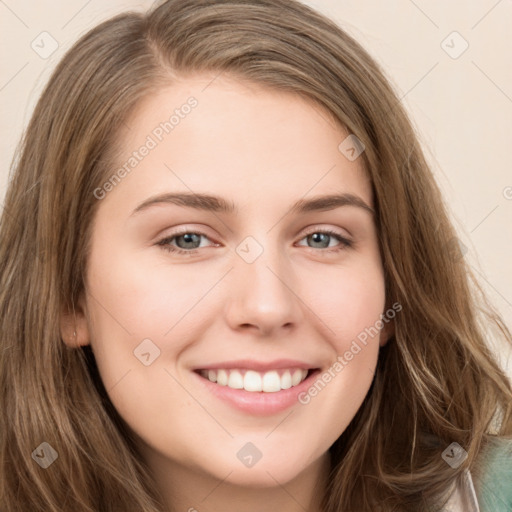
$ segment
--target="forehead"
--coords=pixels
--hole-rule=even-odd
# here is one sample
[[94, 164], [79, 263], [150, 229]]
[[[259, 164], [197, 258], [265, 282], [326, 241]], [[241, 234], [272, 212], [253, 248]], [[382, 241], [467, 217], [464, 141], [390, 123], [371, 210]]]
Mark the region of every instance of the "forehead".
[[371, 188], [361, 158], [352, 161], [338, 148], [350, 133], [333, 121], [333, 116], [322, 107], [311, 100], [286, 91], [279, 91], [256, 84], [221, 75], [197, 75], [183, 79], [144, 98], [127, 120], [126, 126], [118, 135], [119, 154], [113, 172], [124, 166], [127, 175], [111, 194], [112, 198], [122, 193], [126, 200], [134, 201], [152, 194], [173, 191], [220, 193], [239, 204], [257, 201], [262, 204], [294, 202], [302, 197], [324, 193], [355, 193], [371, 205]]

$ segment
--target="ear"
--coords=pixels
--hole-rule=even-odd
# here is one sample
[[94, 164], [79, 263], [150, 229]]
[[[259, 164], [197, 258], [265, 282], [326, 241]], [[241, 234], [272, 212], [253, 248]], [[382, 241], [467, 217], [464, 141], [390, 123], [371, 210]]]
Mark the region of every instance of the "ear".
[[379, 343], [380, 347], [381, 347], [385, 346], [391, 337], [394, 336], [395, 332], [395, 324], [393, 319], [388, 319], [388, 322], [384, 321], [384, 325], [380, 332]]
[[90, 344], [90, 336], [86, 313], [85, 302], [82, 295], [72, 311], [65, 309], [61, 312], [60, 323], [60, 330], [62, 339], [66, 345], [72, 348], [76, 348]]

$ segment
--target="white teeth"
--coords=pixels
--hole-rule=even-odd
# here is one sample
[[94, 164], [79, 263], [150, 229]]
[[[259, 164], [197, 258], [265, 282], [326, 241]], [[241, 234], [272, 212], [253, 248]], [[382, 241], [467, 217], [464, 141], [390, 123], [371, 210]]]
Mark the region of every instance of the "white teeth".
[[303, 381], [303, 371], [299, 369], [296, 369], [291, 376], [292, 386], [295, 386], [301, 382], [302, 379]]
[[263, 377], [263, 382], [262, 387], [263, 391], [268, 392], [276, 392], [281, 390], [281, 384], [279, 374], [275, 371], [271, 371], [265, 373]]
[[201, 370], [201, 375], [212, 382], [235, 389], [244, 389], [250, 392], [276, 392], [290, 388], [299, 384], [306, 378], [309, 370], [295, 368], [277, 371], [275, 370], [260, 373], [252, 370], [241, 370], [235, 369], [231, 370], [221, 369], [215, 370], [211, 369], [207, 370]]
[[226, 371], [227, 370], [218, 370], [217, 373], [217, 384], [221, 385], [222, 386], [226, 386], [228, 383], [228, 375]]
[[290, 371], [286, 370], [281, 377], [281, 388], [284, 389], [288, 389], [293, 386], [292, 385], [292, 381]]
[[254, 371], [249, 371], [245, 372], [244, 381], [244, 389], [247, 391], [258, 392], [262, 391], [262, 382], [261, 375]]
[[227, 386], [234, 389], [243, 389], [244, 387], [244, 378], [240, 372], [235, 370], [234, 370], [230, 372]]

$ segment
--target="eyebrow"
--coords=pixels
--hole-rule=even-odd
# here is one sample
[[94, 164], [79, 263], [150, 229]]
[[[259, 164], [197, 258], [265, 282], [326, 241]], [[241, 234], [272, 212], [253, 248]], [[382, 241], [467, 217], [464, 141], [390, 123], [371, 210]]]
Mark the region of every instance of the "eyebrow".
[[[131, 216], [157, 205], [170, 204], [206, 211], [221, 213], [234, 214], [238, 212], [236, 205], [232, 202], [218, 196], [190, 192], [192, 193], [165, 193], [151, 197], [138, 205], [132, 213]], [[290, 212], [297, 214], [315, 211], [329, 211], [344, 206], [352, 206], [360, 208], [374, 215], [374, 211], [363, 199], [356, 195], [348, 193], [317, 196], [310, 199], [300, 199], [291, 207]]]

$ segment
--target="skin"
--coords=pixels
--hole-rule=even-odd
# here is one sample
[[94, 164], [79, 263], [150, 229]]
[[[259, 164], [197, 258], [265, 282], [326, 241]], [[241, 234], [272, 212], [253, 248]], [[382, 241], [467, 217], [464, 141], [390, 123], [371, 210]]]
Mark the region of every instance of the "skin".
[[[201, 387], [191, 369], [219, 361], [253, 358], [264, 361], [285, 358], [300, 359], [326, 371], [364, 329], [375, 324], [385, 310], [384, 278], [374, 219], [370, 212], [353, 205], [299, 214], [289, 212], [295, 201], [335, 193], [351, 193], [373, 207], [371, 189], [360, 158], [350, 162], [337, 148], [347, 135], [318, 105], [290, 93], [278, 92], [230, 78], [203, 75], [188, 77], [145, 99], [128, 120], [129, 129], [119, 133], [121, 166], [169, 114], [193, 95], [199, 103], [100, 203], [93, 226], [85, 294], [75, 317], [62, 316], [62, 336], [69, 345], [92, 345], [103, 382], [114, 406], [135, 434], [142, 452], [167, 502], [182, 511], [317, 511], [329, 468], [328, 450], [354, 417], [371, 385], [379, 349], [390, 336], [388, 324], [308, 405], [297, 403], [283, 412], [263, 417], [243, 412], [223, 402]], [[190, 191], [221, 196], [238, 207], [238, 214], [203, 211], [166, 203], [131, 214], [139, 204], [158, 193]], [[168, 252], [157, 242], [181, 230], [202, 234], [200, 247], [190, 256]], [[253, 237], [264, 251], [253, 263], [247, 263], [235, 250], [247, 236]], [[143, 339], [151, 339], [161, 354], [147, 367], [133, 355]], [[235, 455], [249, 441], [264, 455], [252, 468], [245, 467]], [[328, 234], [318, 243], [306, 235], [331, 229], [353, 242], [350, 248]], [[167, 244], [187, 250], [184, 240], [176, 237]]]

